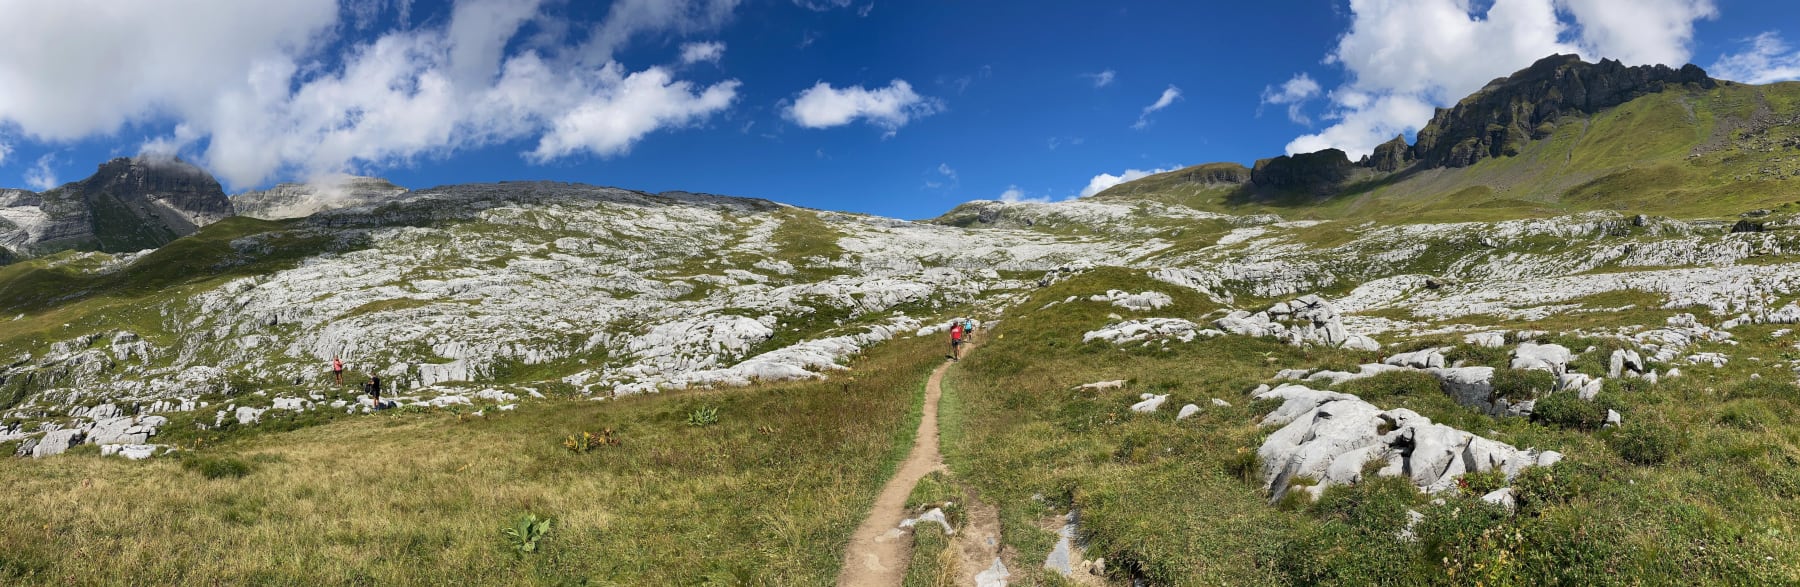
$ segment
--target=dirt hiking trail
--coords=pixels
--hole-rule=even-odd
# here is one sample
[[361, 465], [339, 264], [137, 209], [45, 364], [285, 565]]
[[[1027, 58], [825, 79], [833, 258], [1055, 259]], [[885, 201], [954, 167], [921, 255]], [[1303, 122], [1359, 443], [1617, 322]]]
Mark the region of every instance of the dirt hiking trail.
[[952, 362], [947, 361], [931, 373], [927, 383], [922, 417], [911, 450], [894, 475], [883, 488], [865, 519], [853, 535], [837, 583], [841, 587], [876, 587], [901, 585], [906, 573], [912, 534], [897, 528], [905, 515], [905, 503], [915, 485], [926, 475], [945, 466], [939, 448], [938, 405], [941, 394], [941, 380]]

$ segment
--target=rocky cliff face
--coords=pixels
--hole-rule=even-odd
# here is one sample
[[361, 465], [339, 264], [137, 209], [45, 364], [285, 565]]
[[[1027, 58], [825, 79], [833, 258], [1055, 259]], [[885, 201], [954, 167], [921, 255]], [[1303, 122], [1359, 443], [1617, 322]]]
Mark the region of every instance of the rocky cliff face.
[[1358, 164], [1364, 167], [1372, 168], [1380, 172], [1392, 172], [1411, 164], [1415, 159], [1413, 148], [1407, 144], [1404, 135], [1399, 135], [1393, 139], [1376, 147], [1372, 154], [1363, 158]]
[[22, 190], [0, 190], [0, 245], [16, 256], [30, 256], [67, 249], [127, 252], [157, 247], [234, 214], [231, 205], [217, 181], [209, 173], [183, 161], [136, 158], [119, 158], [100, 165], [93, 176], [39, 194]]
[[1573, 55], [1552, 55], [1508, 77], [1499, 79], [1449, 109], [1441, 109], [1419, 133], [1414, 152], [1427, 167], [1466, 167], [1486, 158], [1514, 155], [1527, 141], [1549, 137], [1558, 119], [1569, 114], [1592, 114], [1674, 86], [1690, 85], [1708, 90], [1718, 84], [1700, 68], [1691, 64], [1675, 69], [1662, 65], [1628, 67], [1610, 59], [1590, 64]]
[[1251, 173], [1252, 181], [1257, 187], [1280, 190], [1301, 191], [1327, 191], [1349, 177], [1355, 168], [1343, 150], [1328, 149], [1318, 152], [1279, 157], [1257, 161]]
[[349, 177], [338, 180], [302, 184], [284, 183], [264, 191], [249, 192], [233, 197], [231, 203], [238, 215], [269, 220], [306, 217], [322, 211], [367, 205], [393, 200], [409, 193], [407, 189], [393, 184], [383, 179], [367, 177]]

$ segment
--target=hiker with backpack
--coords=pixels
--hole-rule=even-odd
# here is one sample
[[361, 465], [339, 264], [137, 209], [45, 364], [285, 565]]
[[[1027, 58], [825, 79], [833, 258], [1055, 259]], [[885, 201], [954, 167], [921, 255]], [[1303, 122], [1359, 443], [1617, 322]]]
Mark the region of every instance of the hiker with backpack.
[[381, 382], [378, 375], [371, 374], [368, 381], [364, 385], [365, 391], [368, 395], [372, 403], [373, 409], [382, 409], [381, 397]]
[[958, 320], [952, 322], [950, 329], [950, 341], [951, 353], [950, 357], [952, 361], [960, 361], [960, 349], [964, 341], [965, 329], [962, 321]]

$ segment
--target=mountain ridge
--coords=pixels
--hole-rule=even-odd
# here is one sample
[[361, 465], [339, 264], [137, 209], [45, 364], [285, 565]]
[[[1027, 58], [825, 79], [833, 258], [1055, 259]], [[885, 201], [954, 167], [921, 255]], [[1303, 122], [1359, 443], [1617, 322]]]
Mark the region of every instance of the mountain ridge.
[[[1491, 83], [1449, 108], [1440, 108], [1411, 145], [1402, 134], [1352, 164], [1324, 152], [1258, 160], [1264, 178], [1230, 183], [1197, 181], [1192, 167], [1123, 183], [1092, 197], [1100, 201], [1152, 199], [1228, 213], [1269, 212], [1315, 218], [1361, 218], [1386, 221], [1442, 221], [1460, 213], [1471, 218], [1536, 217], [1598, 209], [1627, 210], [1682, 216], [1711, 215], [1712, 203], [1739, 210], [1778, 205], [1794, 198], [1785, 186], [1800, 170], [1791, 154], [1800, 147], [1800, 131], [1783, 121], [1800, 120], [1800, 83], [1753, 85], [1711, 79], [1700, 67], [1626, 66], [1610, 59], [1590, 64], [1570, 55], [1553, 55]], [[1243, 168], [1233, 162], [1198, 166], [1209, 170]]]

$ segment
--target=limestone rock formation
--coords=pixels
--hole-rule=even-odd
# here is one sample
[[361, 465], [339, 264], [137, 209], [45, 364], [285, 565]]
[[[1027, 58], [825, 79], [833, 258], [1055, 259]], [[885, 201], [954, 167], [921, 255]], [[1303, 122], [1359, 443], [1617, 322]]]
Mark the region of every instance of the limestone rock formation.
[[[1519, 448], [1437, 423], [1408, 409], [1381, 410], [1353, 395], [1319, 390], [1291, 384], [1256, 392], [1255, 398], [1279, 400], [1283, 403], [1261, 421], [1263, 426], [1280, 426], [1259, 448], [1265, 487], [1276, 502], [1292, 489], [1304, 489], [1315, 498], [1331, 485], [1361, 482], [1365, 463], [1382, 462], [1378, 475], [1405, 477], [1423, 491], [1435, 493], [1456, 487], [1456, 478], [1462, 474], [1500, 470], [1509, 481], [1526, 467], [1551, 465], [1563, 458], [1560, 453]], [[1303, 478], [1313, 481], [1308, 485], [1298, 484]]]
[[205, 171], [179, 159], [139, 158], [118, 158], [100, 165], [93, 176], [40, 193], [19, 190], [0, 190], [0, 245], [15, 257], [29, 257], [66, 249], [129, 252], [158, 247], [197, 230], [201, 227], [233, 215], [231, 203], [216, 180]]
[[232, 197], [230, 202], [238, 215], [270, 220], [306, 217], [321, 211], [377, 204], [404, 196], [409, 191], [380, 178], [350, 176], [323, 180], [305, 184], [283, 183], [268, 190], [248, 192]]

